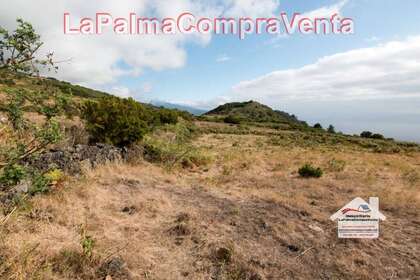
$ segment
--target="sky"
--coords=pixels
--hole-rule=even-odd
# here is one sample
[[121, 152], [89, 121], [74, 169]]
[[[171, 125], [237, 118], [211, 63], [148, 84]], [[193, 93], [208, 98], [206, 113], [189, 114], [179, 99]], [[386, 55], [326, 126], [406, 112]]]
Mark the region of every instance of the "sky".
[[[145, 0], [60, 1], [46, 0], [31, 1], [23, 0], [0, 0], [0, 26], [10, 29], [15, 28], [15, 20], [18, 16], [32, 23], [44, 41], [43, 52], [53, 51], [57, 60], [67, 60], [59, 66], [58, 73], [46, 73], [60, 79], [109, 92], [122, 97], [132, 97], [140, 101], [164, 101], [208, 109], [227, 102], [255, 100], [277, 109], [292, 113], [311, 124], [319, 122], [325, 126], [333, 124], [337, 130], [352, 134], [367, 130], [377, 132], [397, 139], [420, 142], [420, 32], [418, 21], [420, 17], [420, 6], [417, 0], [268, 0], [177, 0], [167, 1]], [[177, 34], [173, 35], [117, 35], [111, 32], [100, 35], [65, 35], [63, 31], [63, 15], [67, 11], [75, 22], [81, 17], [93, 17], [95, 12], [108, 12], [115, 16], [127, 16], [131, 11], [146, 17], [156, 16], [160, 18], [177, 15], [187, 11], [199, 16], [265, 17], [278, 16], [282, 11], [290, 15], [296, 12], [313, 16], [337, 14], [354, 19], [354, 34], [304, 35], [300, 34], [282, 35], [249, 35], [243, 41], [234, 35]]]

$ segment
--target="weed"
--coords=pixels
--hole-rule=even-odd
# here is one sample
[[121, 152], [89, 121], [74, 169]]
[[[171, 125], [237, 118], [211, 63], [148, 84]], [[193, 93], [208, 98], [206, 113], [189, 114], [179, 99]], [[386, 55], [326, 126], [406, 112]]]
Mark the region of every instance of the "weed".
[[402, 179], [408, 183], [409, 184], [413, 186], [413, 185], [417, 185], [415, 184], [420, 181], [420, 174], [417, 170], [413, 169], [410, 170], [406, 172], [402, 175]]
[[32, 180], [32, 184], [29, 190], [29, 193], [32, 195], [40, 194], [49, 192], [50, 190], [50, 186], [52, 182], [49, 178], [41, 174], [35, 173], [33, 178]]
[[63, 275], [70, 275], [74, 276], [83, 274], [85, 267], [85, 259], [83, 255], [79, 251], [75, 250], [66, 249], [62, 249], [57, 256], [54, 257], [52, 261], [53, 265], [52, 266], [53, 271], [59, 273]]
[[305, 164], [305, 165], [301, 167], [298, 171], [299, 175], [304, 178], [318, 178], [322, 177], [323, 173], [323, 172], [320, 167], [316, 168], [309, 164]]
[[342, 160], [332, 159], [328, 162], [328, 167], [327, 167], [329, 171], [334, 172], [340, 172], [344, 171], [346, 164], [346, 162]]
[[203, 165], [207, 164], [210, 160], [210, 157], [201, 150], [191, 144], [191, 140], [194, 136], [194, 129], [190, 127], [187, 123], [180, 123], [175, 125], [168, 125], [152, 134], [146, 136], [143, 141], [144, 151], [145, 158], [150, 161], [162, 163], [171, 168], [179, 164], [184, 168]]
[[55, 169], [51, 170], [44, 175], [45, 178], [54, 185], [58, 183], [63, 180], [64, 176], [64, 173], [59, 169]]
[[85, 226], [82, 226], [80, 236], [81, 234], [81, 237], [80, 244], [82, 248], [83, 256], [87, 258], [87, 259], [91, 259], [93, 255], [93, 250], [95, 245], [95, 241], [93, 237], [89, 235], [86, 234], [86, 230]]
[[20, 181], [24, 179], [27, 173], [25, 168], [22, 166], [18, 164], [11, 164], [13, 165], [8, 165], [3, 169], [3, 173], [0, 176], [0, 184], [6, 186], [4, 187], [9, 187], [17, 185]]

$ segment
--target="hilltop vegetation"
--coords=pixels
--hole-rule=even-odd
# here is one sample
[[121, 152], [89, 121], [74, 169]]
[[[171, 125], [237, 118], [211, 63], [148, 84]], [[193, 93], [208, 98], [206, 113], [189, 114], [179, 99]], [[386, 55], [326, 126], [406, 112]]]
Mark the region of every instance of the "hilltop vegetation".
[[272, 123], [292, 125], [299, 126], [303, 126], [306, 124], [303, 122], [298, 120], [296, 116], [287, 113], [282, 111], [274, 110], [267, 106], [254, 101], [250, 101], [246, 102], [238, 102], [228, 103], [221, 105], [214, 109], [204, 114], [204, 116], [207, 116], [209, 120], [218, 120], [227, 118], [227, 122], [240, 123], [238, 122], [257, 123]]
[[55, 79], [56, 78], [33, 77], [23, 73], [14, 73], [9, 70], [5, 69], [0, 69], [0, 88], [3, 92], [9, 88], [20, 89], [29, 89], [33, 91], [58, 91], [64, 94], [70, 95], [76, 98], [93, 99], [108, 97], [111, 96], [104, 92], [73, 84]]

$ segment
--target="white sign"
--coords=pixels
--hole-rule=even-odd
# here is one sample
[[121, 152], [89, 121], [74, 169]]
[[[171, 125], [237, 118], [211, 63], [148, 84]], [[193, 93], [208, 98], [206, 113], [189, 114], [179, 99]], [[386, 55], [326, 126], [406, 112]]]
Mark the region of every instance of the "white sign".
[[383, 214], [379, 212], [379, 199], [376, 197], [371, 197], [368, 203], [360, 197], [354, 199], [343, 207], [329, 218], [333, 221], [338, 221], [338, 238], [379, 238], [379, 220], [385, 220], [386, 218]]

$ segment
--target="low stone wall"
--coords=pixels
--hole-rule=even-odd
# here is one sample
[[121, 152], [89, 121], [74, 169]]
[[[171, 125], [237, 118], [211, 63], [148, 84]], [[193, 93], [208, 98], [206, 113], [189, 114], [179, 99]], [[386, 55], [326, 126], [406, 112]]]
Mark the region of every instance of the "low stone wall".
[[114, 146], [105, 144], [97, 144], [93, 145], [78, 145], [61, 150], [51, 150], [43, 153], [36, 158], [25, 163], [42, 171], [46, 171], [55, 168], [60, 169], [71, 175], [75, 175], [80, 174], [82, 170], [82, 166], [94, 167], [99, 164], [103, 164], [109, 162], [122, 160], [126, 157], [127, 151], [126, 149], [118, 148]]

